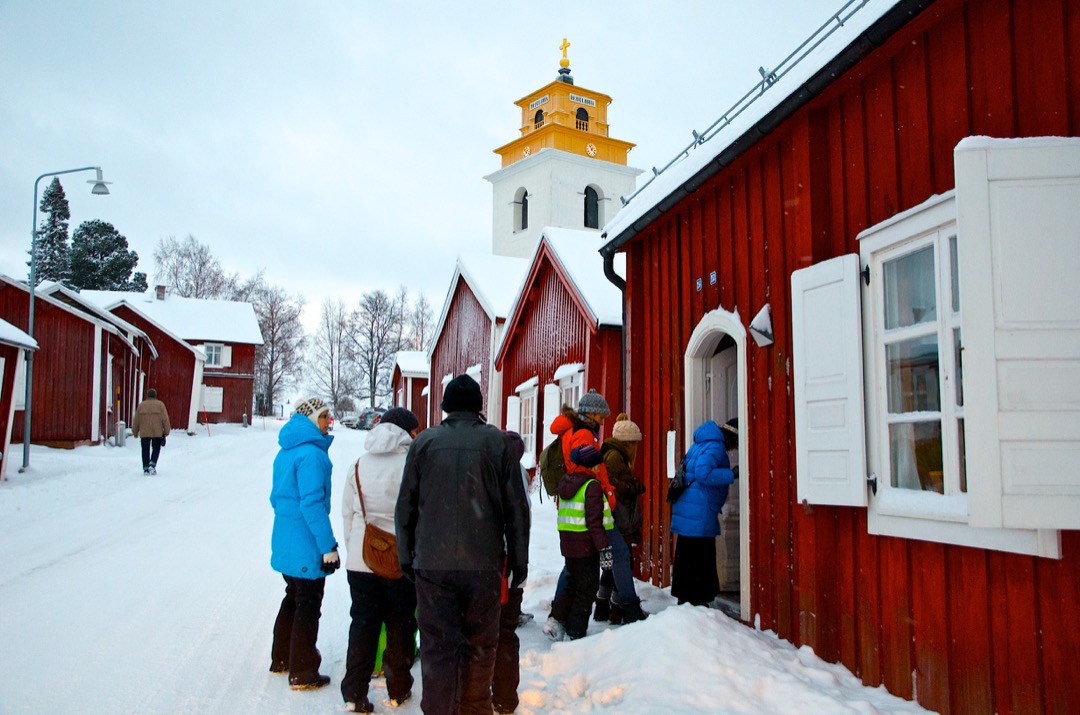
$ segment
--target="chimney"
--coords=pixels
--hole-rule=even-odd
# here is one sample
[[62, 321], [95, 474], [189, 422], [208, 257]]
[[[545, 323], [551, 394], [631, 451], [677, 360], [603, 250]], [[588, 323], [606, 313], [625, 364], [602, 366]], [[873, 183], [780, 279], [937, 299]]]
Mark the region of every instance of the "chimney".
[[166, 291], [166, 285], [155, 285], [156, 300], [164, 300]]

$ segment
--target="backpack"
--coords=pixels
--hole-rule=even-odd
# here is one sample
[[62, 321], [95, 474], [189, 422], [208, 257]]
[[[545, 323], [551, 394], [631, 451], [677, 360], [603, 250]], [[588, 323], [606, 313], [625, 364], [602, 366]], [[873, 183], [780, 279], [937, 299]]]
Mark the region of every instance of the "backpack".
[[559, 482], [565, 473], [565, 462], [561, 442], [561, 436], [557, 436], [555, 440], [541, 451], [539, 458], [538, 465], [545, 491], [551, 496], [556, 496]]

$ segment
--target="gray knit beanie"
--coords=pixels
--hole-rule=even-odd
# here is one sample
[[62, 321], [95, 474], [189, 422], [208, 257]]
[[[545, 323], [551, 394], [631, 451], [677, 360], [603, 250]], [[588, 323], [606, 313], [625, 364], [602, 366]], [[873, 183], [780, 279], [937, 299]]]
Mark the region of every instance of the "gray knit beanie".
[[598, 415], [606, 417], [610, 415], [610, 409], [605, 399], [595, 389], [591, 389], [581, 397], [577, 407], [577, 411], [579, 415], [583, 414]]

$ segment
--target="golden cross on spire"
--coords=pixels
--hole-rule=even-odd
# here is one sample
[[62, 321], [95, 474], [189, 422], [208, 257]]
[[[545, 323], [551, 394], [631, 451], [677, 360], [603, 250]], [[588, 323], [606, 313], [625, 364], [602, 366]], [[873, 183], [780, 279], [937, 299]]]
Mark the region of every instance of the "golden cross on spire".
[[560, 67], [569, 67], [569, 61], [567, 57], [567, 49], [572, 45], [566, 40], [568, 39], [564, 37], [560, 48], [562, 52], [562, 58], [560, 61]]

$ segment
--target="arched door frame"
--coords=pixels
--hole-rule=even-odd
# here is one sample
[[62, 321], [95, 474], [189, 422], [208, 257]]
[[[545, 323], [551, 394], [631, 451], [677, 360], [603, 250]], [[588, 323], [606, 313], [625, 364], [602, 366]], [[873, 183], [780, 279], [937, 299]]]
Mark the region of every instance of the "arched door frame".
[[692, 332], [684, 354], [685, 440], [688, 448], [695, 428], [703, 422], [708, 414], [708, 397], [702, 388], [708, 364], [720, 340], [726, 335], [735, 341], [737, 356], [738, 413], [740, 437], [739, 461], [740, 545], [740, 617], [745, 621], [749, 621], [750, 611], [750, 493], [748, 484], [752, 476], [747, 467], [750, 439], [750, 427], [747, 417], [747, 333], [737, 312], [729, 312], [719, 308], [705, 314]]

